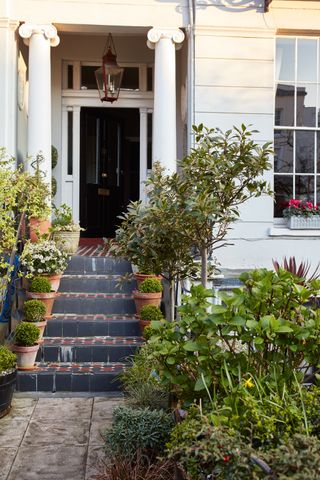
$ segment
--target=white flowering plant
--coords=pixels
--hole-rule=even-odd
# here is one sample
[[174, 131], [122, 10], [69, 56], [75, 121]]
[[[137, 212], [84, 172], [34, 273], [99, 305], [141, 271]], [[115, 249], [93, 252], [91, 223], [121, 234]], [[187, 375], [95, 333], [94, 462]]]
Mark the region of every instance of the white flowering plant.
[[67, 266], [68, 260], [68, 255], [63, 251], [58, 249], [54, 241], [45, 240], [37, 243], [26, 242], [21, 258], [21, 266], [27, 270], [28, 276], [41, 275], [50, 275], [63, 273]]

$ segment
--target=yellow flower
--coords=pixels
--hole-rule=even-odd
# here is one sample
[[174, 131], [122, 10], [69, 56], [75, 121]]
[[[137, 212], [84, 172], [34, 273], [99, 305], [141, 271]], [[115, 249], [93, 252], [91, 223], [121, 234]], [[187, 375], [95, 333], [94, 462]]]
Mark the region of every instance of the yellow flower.
[[251, 378], [250, 378], [246, 380], [244, 384], [244, 385], [246, 388], [250, 388], [254, 387], [254, 384]]

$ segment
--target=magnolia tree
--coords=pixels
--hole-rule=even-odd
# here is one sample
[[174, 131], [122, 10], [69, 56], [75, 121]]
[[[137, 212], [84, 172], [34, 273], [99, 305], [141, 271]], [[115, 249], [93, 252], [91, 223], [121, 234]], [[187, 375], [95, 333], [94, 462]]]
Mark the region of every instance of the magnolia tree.
[[201, 279], [203, 286], [207, 288], [208, 261], [212, 251], [227, 245], [226, 236], [231, 225], [239, 216], [239, 206], [250, 199], [265, 194], [271, 194], [270, 188], [262, 177], [264, 171], [270, 168], [269, 158], [272, 152], [269, 143], [259, 147], [251, 138], [254, 131], [247, 130], [245, 126], [223, 133], [218, 129], [207, 129], [202, 124], [194, 128], [197, 145], [188, 156], [179, 162], [179, 172], [167, 177], [160, 165], [156, 163], [146, 185], [148, 196], [148, 203], [144, 205], [140, 203], [131, 203], [126, 214], [121, 217], [123, 222], [116, 234], [116, 246], [114, 251], [130, 259], [133, 263], [146, 262], [157, 273], [161, 272], [170, 282], [171, 300], [169, 318], [174, 319], [174, 281], [194, 275], [196, 255], [201, 258]]

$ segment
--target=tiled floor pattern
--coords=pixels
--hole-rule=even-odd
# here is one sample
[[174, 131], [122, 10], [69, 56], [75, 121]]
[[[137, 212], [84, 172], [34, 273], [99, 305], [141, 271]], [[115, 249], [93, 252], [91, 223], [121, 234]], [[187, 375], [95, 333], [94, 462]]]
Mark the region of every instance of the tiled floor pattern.
[[10, 414], [0, 420], [0, 480], [89, 480], [96, 474], [100, 459], [104, 458], [102, 431], [111, 424], [113, 408], [121, 402], [122, 398], [61, 398], [49, 397], [33, 398], [16, 395]]

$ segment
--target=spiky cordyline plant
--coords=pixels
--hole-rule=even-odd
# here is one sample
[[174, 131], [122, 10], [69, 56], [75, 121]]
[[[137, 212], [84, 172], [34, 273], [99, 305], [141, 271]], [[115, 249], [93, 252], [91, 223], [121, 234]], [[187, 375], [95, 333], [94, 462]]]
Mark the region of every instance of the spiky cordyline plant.
[[319, 278], [319, 272], [320, 262], [316, 267], [313, 273], [307, 278], [311, 267], [311, 263], [307, 261], [302, 261], [298, 264], [294, 256], [288, 259], [284, 257], [281, 265], [277, 260], [272, 260], [274, 268], [277, 273], [280, 268], [288, 271], [299, 278], [310, 281]]

